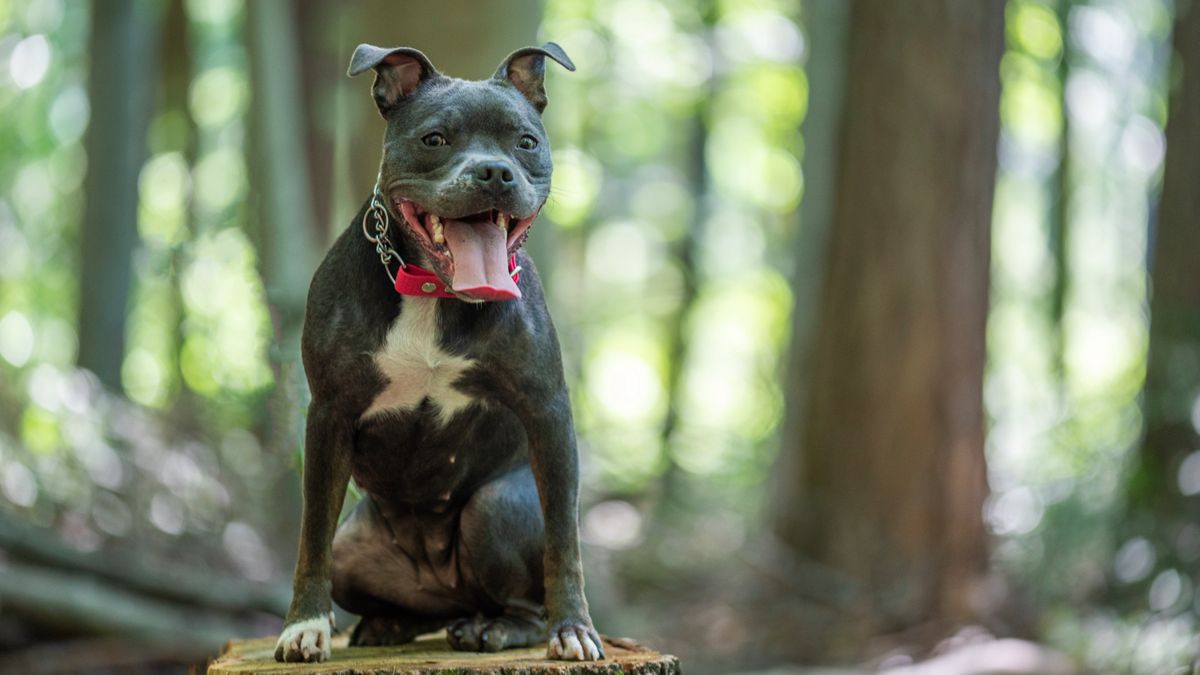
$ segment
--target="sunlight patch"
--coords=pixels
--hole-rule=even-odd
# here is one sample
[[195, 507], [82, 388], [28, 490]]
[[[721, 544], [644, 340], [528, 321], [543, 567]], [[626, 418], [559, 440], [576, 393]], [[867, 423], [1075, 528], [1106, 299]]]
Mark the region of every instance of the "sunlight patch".
[[51, 47], [44, 35], [33, 35], [19, 42], [12, 51], [9, 62], [10, 78], [20, 89], [28, 89], [38, 84], [45, 76], [49, 68], [51, 57]]
[[13, 366], [22, 367], [27, 363], [32, 355], [34, 346], [34, 332], [27, 318], [19, 312], [11, 311], [0, 320], [0, 355]]

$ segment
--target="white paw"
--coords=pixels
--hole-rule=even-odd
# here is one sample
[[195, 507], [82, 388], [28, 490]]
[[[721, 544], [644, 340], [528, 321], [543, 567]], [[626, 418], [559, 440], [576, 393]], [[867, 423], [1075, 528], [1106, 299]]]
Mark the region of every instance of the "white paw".
[[566, 660], [592, 661], [604, 658], [604, 653], [598, 636], [595, 631], [579, 625], [569, 623], [551, 631], [547, 652], [547, 657], [551, 659]]
[[332, 612], [326, 617], [321, 616], [295, 622], [284, 627], [276, 646], [275, 659], [281, 662], [319, 662], [327, 660], [331, 653], [331, 636], [334, 620]]

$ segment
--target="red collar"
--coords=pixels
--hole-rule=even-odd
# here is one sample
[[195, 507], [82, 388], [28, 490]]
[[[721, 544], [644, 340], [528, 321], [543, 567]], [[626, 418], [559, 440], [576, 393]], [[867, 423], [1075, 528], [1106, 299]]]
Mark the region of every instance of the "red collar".
[[[394, 286], [396, 292], [402, 295], [444, 298], [457, 298], [447, 288], [436, 274], [414, 264], [409, 263], [400, 267], [396, 272]], [[514, 282], [519, 282], [520, 278], [519, 269], [516, 264], [516, 255], [511, 255], [509, 261], [509, 270]]]

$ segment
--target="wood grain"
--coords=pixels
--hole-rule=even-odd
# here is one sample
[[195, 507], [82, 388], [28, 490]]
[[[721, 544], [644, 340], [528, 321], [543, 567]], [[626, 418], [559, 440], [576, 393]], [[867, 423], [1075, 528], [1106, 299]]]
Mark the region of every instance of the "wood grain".
[[545, 659], [545, 645], [490, 654], [452, 651], [442, 634], [435, 634], [401, 647], [348, 647], [346, 635], [334, 638], [331, 659], [321, 664], [279, 663], [273, 659], [276, 637], [231, 641], [225, 648], [221, 656], [209, 665], [208, 675], [245, 675], [263, 673], [294, 673], [336, 675], [589, 675], [595, 673], [638, 675], [676, 675], [682, 672], [676, 657], [654, 652], [629, 639], [603, 637], [606, 660], [591, 663], [555, 661]]

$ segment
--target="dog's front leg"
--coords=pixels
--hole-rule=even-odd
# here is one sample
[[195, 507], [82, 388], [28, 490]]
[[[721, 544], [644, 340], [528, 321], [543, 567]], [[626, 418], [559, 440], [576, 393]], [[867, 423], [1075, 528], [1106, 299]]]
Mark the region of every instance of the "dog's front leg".
[[324, 661], [329, 657], [333, 619], [331, 603], [332, 542], [350, 475], [353, 426], [331, 407], [315, 399], [310, 405], [306, 428], [306, 442], [303, 475], [303, 494], [304, 500], [297, 566], [294, 574], [292, 603], [275, 651], [276, 661]]
[[549, 631], [548, 657], [556, 659], [595, 660], [604, 657], [602, 643], [591, 622], [585, 595], [578, 529], [578, 492], [579, 480], [578, 457], [569, 400], [565, 385], [549, 397], [548, 404], [531, 406], [524, 416], [529, 443], [532, 467], [538, 489], [545, 526], [544, 580]]

